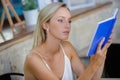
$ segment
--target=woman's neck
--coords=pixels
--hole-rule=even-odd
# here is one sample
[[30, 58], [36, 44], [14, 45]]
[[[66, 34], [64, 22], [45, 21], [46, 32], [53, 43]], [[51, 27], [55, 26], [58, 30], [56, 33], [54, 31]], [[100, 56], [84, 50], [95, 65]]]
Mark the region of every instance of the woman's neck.
[[60, 48], [61, 41], [55, 40], [54, 41], [52, 40], [53, 41], [47, 40], [46, 41], [42, 46], [44, 50], [46, 53], [54, 55], [55, 54], [59, 52]]

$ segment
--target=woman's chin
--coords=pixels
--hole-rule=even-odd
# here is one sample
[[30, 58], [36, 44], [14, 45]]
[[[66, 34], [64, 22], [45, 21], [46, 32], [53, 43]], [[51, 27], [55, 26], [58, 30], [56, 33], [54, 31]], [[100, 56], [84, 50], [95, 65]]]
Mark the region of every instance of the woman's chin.
[[68, 37], [65, 37], [61, 40], [68, 40]]

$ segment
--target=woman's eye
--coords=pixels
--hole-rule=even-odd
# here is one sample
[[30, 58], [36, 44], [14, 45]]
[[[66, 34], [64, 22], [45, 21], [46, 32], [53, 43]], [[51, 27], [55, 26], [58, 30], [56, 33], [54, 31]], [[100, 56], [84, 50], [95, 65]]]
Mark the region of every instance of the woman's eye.
[[60, 19], [58, 19], [58, 22], [64, 22], [64, 20]]
[[70, 19], [69, 23], [73, 22], [71, 21]]
[[70, 25], [71, 21], [71, 20], [66, 21], [65, 19], [58, 19], [57, 21], [61, 23], [69, 23]]

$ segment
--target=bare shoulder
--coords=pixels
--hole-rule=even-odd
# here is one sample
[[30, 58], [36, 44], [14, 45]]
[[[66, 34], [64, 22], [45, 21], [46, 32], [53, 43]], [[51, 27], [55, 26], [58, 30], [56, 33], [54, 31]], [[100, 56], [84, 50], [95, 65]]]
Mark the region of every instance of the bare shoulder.
[[73, 45], [68, 41], [62, 41], [62, 45], [65, 47], [69, 48], [73, 48]]
[[25, 78], [28, 80], [37, 80], [35, 79], [39, 80], [37, 79], [42, 80], [57, 80], [57, 78], [52, 72], [47, 69], [45, 64], [43, 62], [40, 56], [34, 52], [30, 53], [26, 56], [25, 65], [24, 63], [24, 68]]
[[64, 50], [65, 50], [67, 55], [71, 57], [75, 54], [76, 54], [76, 51], [72, 44], [68, 41], [63, 41], [62, 44], [64, 48]]
[[35, 60], [37, 56], [33, 53], [35, 52], [30, 52], [30, 53], [26, 55], [26, 59], [25, 60], [26, 62], [30, 62], [34, 60], [34, 58]]
[[35, 65], [39, 62], [37, 61], [41, 61], [39, 56], [34, 52], [31, 52], [27, 55], [26, 56], [24, 66], [25, 67], [29, 68], [28, 69], [34, 65]]

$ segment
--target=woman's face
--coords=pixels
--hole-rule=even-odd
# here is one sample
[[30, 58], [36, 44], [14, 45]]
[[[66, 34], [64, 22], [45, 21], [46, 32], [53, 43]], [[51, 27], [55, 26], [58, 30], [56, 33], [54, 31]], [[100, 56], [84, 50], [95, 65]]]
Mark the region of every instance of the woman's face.
[[71, 19], [71, 15], [67, 8], [62, 7], [58, 10], [57, 11], [52, 18], [51, 18], [49, 23], [48, 24], [48, 29], [49, 27], [48, 33], [48, 37], [50, 35], [58, 39], [63, 40], [67, 40], [70, 32], [71, 26], [70, 27]]

